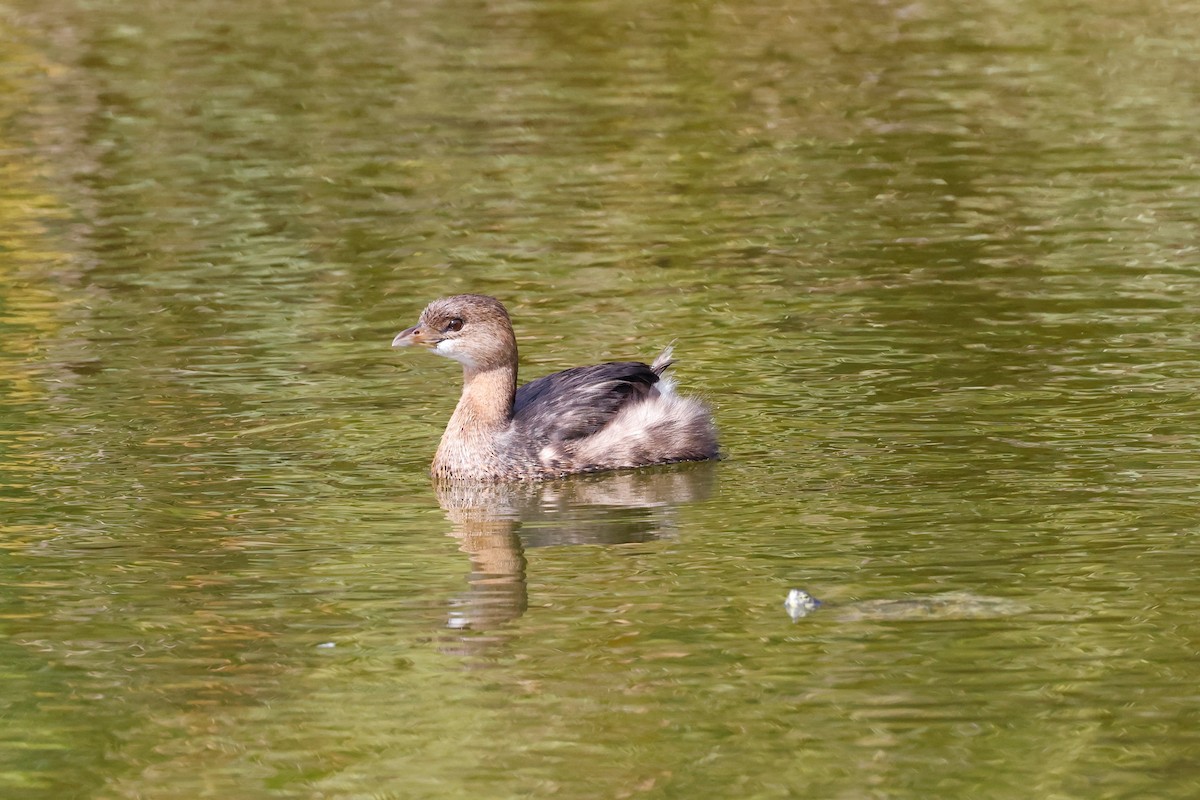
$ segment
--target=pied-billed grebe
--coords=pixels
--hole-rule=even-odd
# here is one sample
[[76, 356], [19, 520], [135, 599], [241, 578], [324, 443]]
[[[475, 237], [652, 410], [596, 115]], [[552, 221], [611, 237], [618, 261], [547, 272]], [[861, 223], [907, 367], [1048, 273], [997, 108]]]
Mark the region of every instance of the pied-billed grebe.
[[672, 362], [670, 346], [650, 365], [638, 362], [613, 362], [569, 369], [531, 381], [517, 389], [517, 347], [509, 315], [499, 300], [483, 295], [465, 294], [437, 300], [425, 307], [417, 324], [396, 335], [392, 346], [422, 345], [463, 364], [463, 393], [445, 431], [432, 464], [434, 477], [494, 480], [543, 478], [567, 474], [715, 458], [718, 453], [715, 427], [708, 409], [696, 400], [675, 394], [673, 380], [661, 376]]

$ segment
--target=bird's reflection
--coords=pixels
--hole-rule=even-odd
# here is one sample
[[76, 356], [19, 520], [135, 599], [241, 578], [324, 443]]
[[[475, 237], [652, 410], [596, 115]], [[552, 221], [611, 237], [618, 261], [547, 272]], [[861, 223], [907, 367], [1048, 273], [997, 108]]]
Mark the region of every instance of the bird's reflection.
[[448, 627], [486, 632], [521, 616], [528, 606], [525, 548], [555, 545], [639, 543], [668, 537], [674, 527], [674, 509], [680, 505], [704, 499], [711, 493], [716, 465], [710, 461], [646, 470], [578, 476], [545, 482], [489, 484], [461, 482], [435, 482], [436, 494], [471, 565], [468, 594], [454, 603]]

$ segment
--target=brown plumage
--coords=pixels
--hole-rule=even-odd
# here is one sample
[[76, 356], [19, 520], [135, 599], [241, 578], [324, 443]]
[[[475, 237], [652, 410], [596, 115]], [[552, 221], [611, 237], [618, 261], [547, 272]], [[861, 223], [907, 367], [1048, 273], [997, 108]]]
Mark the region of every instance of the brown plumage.
[[708, 409], [695, 399], [675, 395], [673, 381], [662, 376], [672, 362], [670, 346], [650, 365], [639, 362], [613, 362], [570, 369], [539, 378], [517, 389], [517, 347], [508, 313], [500, 302], [488, 296], [467, 294], [437, 300], [427, 305], [416, 325], [397, 334], [392, 346], [422, 345], [463, 364], [463, 393], [443, 436], [431, 467], [435, 477], [491, 480], [537, 479], [567, 474], [714, 458], [718, 452], [715, 427]]

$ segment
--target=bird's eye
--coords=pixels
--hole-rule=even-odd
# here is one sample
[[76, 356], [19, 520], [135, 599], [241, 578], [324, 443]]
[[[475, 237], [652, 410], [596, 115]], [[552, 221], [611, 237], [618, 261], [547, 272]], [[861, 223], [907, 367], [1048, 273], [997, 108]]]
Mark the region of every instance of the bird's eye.
[[456, 332], [461, 330], [464, 325], [464, 321], [460, 318], [453, 318], [447, 323], [445, 330], [449, 332]]

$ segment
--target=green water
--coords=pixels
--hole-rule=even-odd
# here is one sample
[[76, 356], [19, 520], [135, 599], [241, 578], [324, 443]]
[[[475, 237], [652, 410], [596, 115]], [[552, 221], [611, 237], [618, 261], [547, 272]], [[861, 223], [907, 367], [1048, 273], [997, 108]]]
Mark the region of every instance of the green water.
[[[1200, 399], [1200, 3], [868, 2], [489, 2], [0, 0], [0, 797], [36, 800], [152, 798], [1193, 798], [1200, 794]], [[726, 457], [722, 462], [486, 491], [435, 492], [424, 473], [459, 390], [454, 363], [387, 346], [431, 298], [463, 290], [500, 295], [515, 316], [526, 379], [578, 363], [652, 356], [675, 339], [679, 384], [714, 405]], [[869, 602], [950, 594], [1003, 599], [1028, 613], [904, 619], [844, 613]], [[830, 605], [793, 624], [781, 603], [795, 585]]]

